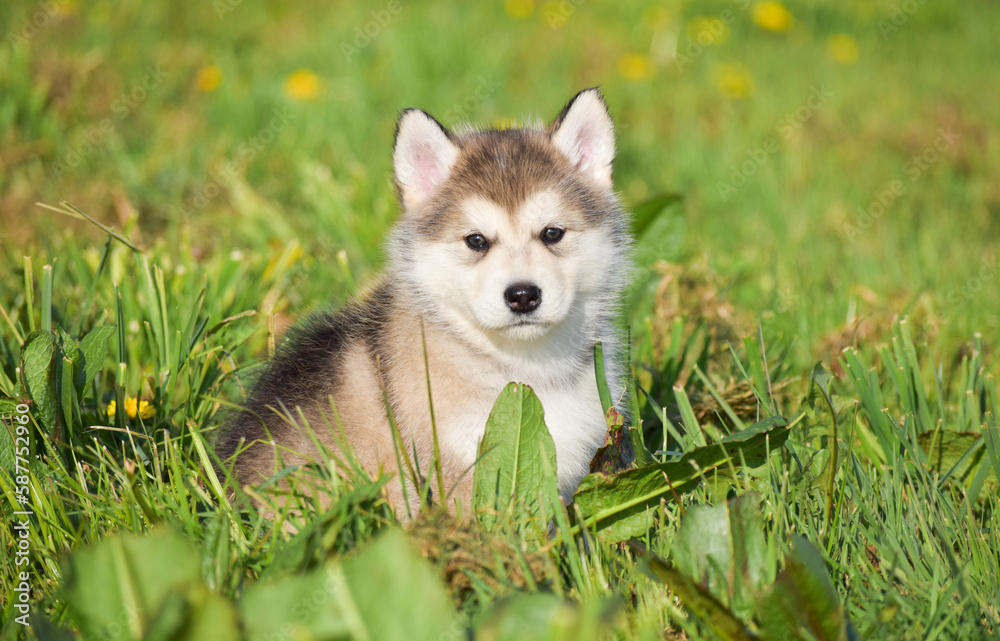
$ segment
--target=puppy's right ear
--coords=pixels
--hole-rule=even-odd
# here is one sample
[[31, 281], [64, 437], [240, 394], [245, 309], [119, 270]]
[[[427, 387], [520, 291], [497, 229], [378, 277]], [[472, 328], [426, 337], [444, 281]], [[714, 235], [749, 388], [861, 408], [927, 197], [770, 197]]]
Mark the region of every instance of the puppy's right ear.
[[430, 115], [418, 109], [406, 109], [401, 114], [396, 134], [393, 157], [396, 184], [404, 209], [420, 205], [447, 179], [458, 156], [458, 148], [452, 141], [450, 133]]

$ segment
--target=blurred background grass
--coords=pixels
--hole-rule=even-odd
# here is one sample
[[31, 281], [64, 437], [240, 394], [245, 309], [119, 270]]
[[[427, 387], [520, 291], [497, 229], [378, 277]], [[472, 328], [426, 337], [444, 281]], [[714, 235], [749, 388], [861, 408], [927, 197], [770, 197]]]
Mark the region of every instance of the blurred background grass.
[[[786, 344], [790, 364], [805, 367], [857, 339], [878, 340], [895, 314], [913, 317], [918, 341], [948, 363], [976, 330], [994, 336], [1000, 325], [997, 249], [1000, 236], [1000, 106], [990, 88], [1000, 53], [1000, 5], [984, 0], [964, 3], [876, 2], [647, 2], [584, 0], [465, 3], [355, 2], [99, 2], [14, 0], [0, 8], [0, 229], [4, 253], [0, 293], [17, 296], [21, 255], [33, 253], [37, 265], [74, 243], [96, 261], [103, 234], [94, 227], [36, 208], [32, 203], [68, 200], [101, 221], [125, 229], [141, 246], [168, 248], [181, 265], [225, 252], [247, 262], [283, 260], [292, 267], [270, 306], [291, 316], [328, 300], [345, 298], [380, 266], [383, 236], [396, 214], [389, 163], [394, 125], [399, 109], [417, 105], [452, 126], [465, 122], [501, 124], [533, 115], [549, 121], [578, 89], [601, 85], [618, 126], [616, 184], [631, 207], [661, 193], [679, 193], [684, 203], [668, 211], [641, 253], [649, 300], [674, 285], [682, 307], [711, 312], [737, 336], [755, 331], [759, 319], [769, 341]], [[634, 326], [642, 326], [650, 306], [636, 305]], [[670, 269], [656, 259], [686, 266], [670, 283]]]
[[[71, 474], [55, 454], [37, 462], [32, 508], [40, 515], [32, 540], [33, 593], [57, 622], [66, 619], [60, 563], [67, 551], [118, 532], [139, 532], [163, 520], [204, 547], [211, 588], [231, 600], [246, 580], [282, 567], [283, 533], [247, 521], [203, 491], [207, 457], [196, 434], [211, 435], [227, 402], [240, 402], [247, 379], [282, 329], [312, 309], [349, 297], [379, 269], [385, 234], [397, 214], [389, 160], [398, 110], [420, 106], [451, 127], [467, 121], [503, 127], [530, 116], [550, 120], [579, 89], [601, 85], [618, 126], [617, 187], [639, 217], [636, 272], [628, 309], [649, 445], [669, 446], [655, 408], [685, 396], [684, 437], [703, 437], [722, 416], [710, 385], [749, 421], [771, 410], [797, 417], [794, 441], [769, 474], [746, 485], [760, 490], [773, 531], [767, 541], [768, 559], [779, 559], [794, 532], [823, 547], [842, 601], [865, 638], [957, 638], [985, 624], [996, 634], [995, 488], [984, 460], [996, 464], [996, 338], [1000, 325], [1000, 110], [994, 85], [1000, 54], [1000, 6], [997, 2], [932, 3], [919, 0], [643, 2], [601, 0], [438, 2], [108, 2], [6, 0], [0, 11], [0, 392], [17, 396], [23, 341], [57, 330], [61, 346], [115, 322], [111, 352], [77, 390], [63, 378], [59, 418], [51, 401], [45, 451], [83, 462]], [[634, 638], [659, 638], [678, 621], [673, 599], [644, 582], [634, 561], [594, 545], [594, 571], [565, 583], [577, 596], [598, 593], [633, 603]], [[322, 559], [371, 536], [381, 519], [348, 500], [346, 536], [317, 545]], [[63, 199], [120, 231], [143, 251], [135, 254], [91, 224], [34, 205]], [[836, 375], [829, 412], [843, 427], [839, 439], [813, 389], [816, 360]], [[679, 512], [671, 506], [649, 541], [654, 552], [669, 552]], [[921, 450], [941, 435], [953, 445], [930, 466]], [[0, 569], [10, 586], [18, 570], [6, 555]], [[833, 527], [829, 522], [835, 478], [841, 490]], [[689, 504], [722, 500], [706, 487]], [[690, 374], [696, 359], [706, 376]]]

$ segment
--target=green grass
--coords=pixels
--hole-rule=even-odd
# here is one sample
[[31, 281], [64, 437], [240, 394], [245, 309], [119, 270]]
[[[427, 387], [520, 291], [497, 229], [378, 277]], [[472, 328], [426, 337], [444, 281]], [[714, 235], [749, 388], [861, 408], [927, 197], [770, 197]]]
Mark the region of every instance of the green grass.
[[[243, 635], [266, 629], [269, 602], [302, 605], [328, 570], [356, 606], [309, 607], [311, 628], [357, 636], [378, 617], [420, 621], [428, 638], [461, 638], [467, 629], [493, 639], [509, 624], [516, 638], [738, 638], [719, 631], [725, 615], [764, 635], [781, 623], [780, 597], [841, 607], [861, 639], [1000, 638], [1000, 533], [996, 526], [1000, 456], [996, 340], [1000, 326], [1000, 142], [989, 60], [1000, 60], [999, 15], [995, 3], [923, 4], [890, 33], [898, 2], [787, 2], [795, 23], [785, 34], [765, 31], [741, 2], [645, 3], [599, 1], [539, 4], [522, 20], [509, 4], [389, 3], [80, 3], [39, 4], [17, 0], [0, 6], [0, 391], [7, 398], [33, 391], [29, 570], [32, 628], [18, 626], [17, 482], [7, 434], [0, 431], [2, 630], [10, 638], [139, 637], [94, 623], [123, 585], [170, 594], [174, 608], [120, 619], [119, 628], [172, 639], [211, 634], [196, 626], [256, 621]], [[619, 128], [615, 184], [637, 216], [637, 271], [627, 307], [644, 445], [662, 462], [776, 413], [793, 423], [788, 443], [758, 468], [710, 473], [679, 501], [666, 499], [640, 549], [612, 542], [607, 531], [570, 533], [576, 514], [550, 513], [555, 538], [547, 544], [507, 522], [483, 532], [431, 514], [401, 528], [379, 496], [380, 481], [317, 469], [315, 482], [329, 491], [331, 505], [297, 537], [263, 515], [238, 489], [234, 499], [211, 473], [211, 443], [226, 408], [241, 401], [254, 372], [287, 326], [313, 309], [351, 297], [378, 271], [384, 237], [397, 212], [390, 174], [391, 137], [399, 108], [419, 106], [451, 125], [554, 115], [577, 90], [600, 84]], [[691, 541], [713, 541], [697, 523], [715, 523], [703, 505], [725, 505], [737, 531], [722, 547], [751, 550], [761, 575], [752, 581]], [[726, 18], [726, 39], [697, 48], [697, 16]], [[291, 74], [304, 68], [316, 76], [315, 96], [299, 100], [286, 93]], [[834, 59], [829, 38], [848, 33], [859, 50], [853, 63]], [[66, 200], [104, 226], [33, 205]], [[344, 53], [371, 20], [386, 22], [367, 46]], [[431, 574], [392, 533], [400, 530], [433, 566]], [[121, 410], [138, 396], [155, 412], [144, 419]], [[412, 589], [371, 590], [367, 575]], [[222, 75], [216, 88], [203, 90], [208, 66]], [[558, 9], [567, 19], [554, 30], [546, 17]], [[157, 546], [176, 551], [177, 563], [164, 563]], [[735, 84], [753, 89], [742, 99], [726, 93]], [[696, 576], [695, 587], [679, 582], [672, 570]], [[748, 173], [735, 192], [719, 186]], [[680, 65], [674, 50], [696, 53]]]

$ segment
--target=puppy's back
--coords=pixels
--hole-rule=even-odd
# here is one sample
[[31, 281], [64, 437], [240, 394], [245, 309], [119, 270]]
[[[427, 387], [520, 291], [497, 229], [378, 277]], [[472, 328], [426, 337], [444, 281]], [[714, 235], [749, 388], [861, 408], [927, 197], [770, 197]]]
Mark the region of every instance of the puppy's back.
[[[357, 378], [364, 378], [366, 386], [370, 387], [372, 375], [377, 375], [377, 366], [390, 312], [392, 293], [388, 286], [382, 285], [365, 298], [335, 312], [319, 313], [293, 329], [255, 383], [252, 391], [242, 408], [231, 415], [215, 450], [224, 463], [239, 450], [235, 471], [239, 484], [264, 480], [275, 473], [275, 445], [303, 456], [281, 453], [285, 464], [306, 460], [315, 450], [311, 440], [298, 425], [298, 406], [319, 441], [336, 446], [328, 434], [327, 425], [336, 426], [331, 410], [331, 397], [340, 409], [339, 399], [344, 398], [346, 405], [357, 405]], [[372, 394], [368, 393], [361, 411], [378, 411], [379, 407], [372, 407]]]

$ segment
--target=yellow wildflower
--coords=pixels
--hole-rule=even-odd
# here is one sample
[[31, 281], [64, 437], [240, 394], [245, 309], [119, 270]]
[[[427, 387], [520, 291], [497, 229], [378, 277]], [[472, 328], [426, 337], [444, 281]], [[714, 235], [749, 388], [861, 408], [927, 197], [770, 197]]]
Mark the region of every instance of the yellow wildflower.
[[788, 31], [794, 23], [794, 19], [789, 10], [780, 2], [773, 0], [766, 0], [754, 3], [752, 13], [752, 17], [755, 23], [760, 27], [766, 30], [779, 33]]
[[716, 67], [715, 73], [718, 86], [728, 98], [748, 98], [754, 93], [755, 85], [751, 72], [743, 63], [734, 62], [721, 64]]
[[689, 21], [686, 27], [687, 34], [690, 39], [703, 46], [713, 44], [721, 43], [728, 39], [730, 32], [728, 25], [721, 19], [717, 17], [700, 16], [696, 16]]
[[505, 0], [505, 10], [507, 14], [516, 19], [524, 19], [530, 16], [534, 10], [534, 0]]
[[851, 64], [857, 60], [859, 53], [859, 49], [857, 43], [852, 36], [843, 33], [831, 35], [827, 40], [827, 49], [829, 54], [835, 61], [845, 64]]
[[206, 93], [215, 91], [221, 83], [222, 79], [222, 71], [217, 65], [206, 65], [199, 69], [195, 78], [195, 85], [201, 91]]
[[644, 81], [649, 79], [653, 73], [653, 65], [648, 55], [634, 53], [629, 53], [620, 57], [618, 64], [619, 74], [625, 79], [631, 81]]
[[313, 72], [307, 69], [299, 69], [290, 74], [285, 80], [283, 89], [286, 96], [293, 100], [311, 100], [316, 98], [320, 95], [321, 89], [321, 79]]
[[511, 118], [501, 118], [494, 121], [493, 128], [499, 130], [508, 130], [520, 128], [520, 124], [515, 120]]
[[[138, 416], [144, 419], [152, 418], [155, 414], [155, 410], [151, 404], [145, 400], [140, 400], [134, 397], [127, 397], [124, 404], [126, 413], [128, 417], [134, 419]], [[107, 413], [110, 418], [114, 418], [117, 407], [116, 400], [112, 400], [107, 407]]]

